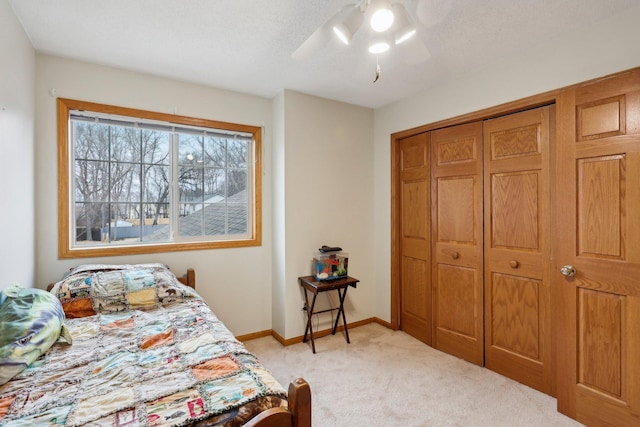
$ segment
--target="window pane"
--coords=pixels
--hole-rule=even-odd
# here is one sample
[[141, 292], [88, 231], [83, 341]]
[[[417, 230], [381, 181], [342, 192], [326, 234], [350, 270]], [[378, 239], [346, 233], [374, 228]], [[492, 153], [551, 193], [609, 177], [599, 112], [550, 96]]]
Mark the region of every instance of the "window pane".
[[101, 224], [101, 240], [104, 242], [139, 240], [139, 232], [137, 227], [134, 227], [135, 223], [139, 217], [139, 204], [117, 203], [119, 204], [109, 204], [109, 219]]
[[108, 201], [109, 196], [108, 192], [109, 186], [109, 162], [95, 161], [80, 161], [76, 160], [74, 164], [76, 202], [87, 202]]
[[139, 164], [116, 162], [110, 162], [110, 168], [108, 172], [110, 179], [110, 186], [111, 192], [109, 201], [116, 202], [140, 202], [141, 198], [140, 168]]
[[203, 236], [203, 205], [200, 203], [180, 203], [180, 217], [178, 221], [178, 233], [181, 237], [192, 236]]
[[203, 161], [203, 148], [202, 146], [204, 137], [190, 134], [178, 134], [178, 160], [180, 166], [189, 166], [193, 167], [198, 165], [202, 165]]
[[226, 168], [226, 139], [219, 138], [213, 137], [207, 137], [204, 142], [204, 162], [207, 167]]
[[235, 197], [233, 201], [237, 201], [242, 200], [246, 202], [247, 198], [247, 174], [246, 170], [232, 169], [227, 172], [227, 193], [230, 198]]
[[224, 199], [218, 202], [205, 205], [204, 211], [205, 233], [209, 236], [221, 236], [227, 234], [227, 219]]
[[101, 226], [108, 221], [109, 215], [109, 208], [107, 203], [75, 203], [75, 227], [76, 241], [95, 242], [101, 242]]
[[247, 168], [247, 163], [248, 141], [229, 140], [228, 145], [228, 168], [244, 169], [243, 170]]
[[202, 167], [193, 167], [185, 166], [179, 168], [178, 174], [179, 200], [182, 202], [201, 202], [204, 197], [204, 178], [203, 176], [204, 172]]
[[152, 166], [145, 166], [144, 179], [144, 194], [141, 201], [153, 203], [169, 203], [170, 187], [169, 175], [170, 173], [169, 166], [154, 165]]
[[87, 160], [107, 160], [110, 158], [108, 141], [109, 139], [109, 126], [105, 125], [86, 122], [74, 122], [73, 134], [74, 136], [74, 155], [76, 159]]
[[139, 132], [139, 136], [143, 162], [147, 164], [160, 165], [169, 165], [170, 141], [170, 135], [168, 132], [164, 132], [152, 130], [145, 130], [141, 129]]
[[110, 144], [111, 160], [115, 161], [133, 163], [140, 163], [140, 150], [138, 138], [139, 131], [134, 128], [126, 128], [114, 126], [110, 126]]
[[248, 232], [247, 223], [248, 225], [248, 206], [246, 202], [232, 202], [230, 201], [227, 206], [227, 216], [228, 214], [227, 223], [228, 221], [227, 232], [229, 234], [243, 234]]
[[165, 242], [170, 240], [170, 208], [169, 203], [158, 203], [156, 204], [143, 204], [144, 214], [145, 218], [142, 233], [142, 241], [149, 242]]

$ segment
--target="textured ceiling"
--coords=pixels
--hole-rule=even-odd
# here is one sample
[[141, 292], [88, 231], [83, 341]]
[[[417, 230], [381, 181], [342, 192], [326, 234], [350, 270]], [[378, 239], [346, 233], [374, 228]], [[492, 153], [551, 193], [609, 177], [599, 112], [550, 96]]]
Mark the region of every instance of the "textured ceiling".
[[420, 39], [426, 47], [420, 63], [396, 51], [379, 55], [382, 78], [375, 84], [376, 58], [365, 49], [370, 36], [363, 26], [348, 47], [331, 38], [303, 58], [292, 59], [292, 55], [314, 31], [352, 0], [70, 0], [8, 0], [35, 48], [39, 52], [163, 76], [271, 98], [285, 88], [359, 105], [376, 108], [406, 97], [497, 59], [517, 52], [542, 46], [573, 31], [596, 25], [598, 21], [639, 5], [639, 0], [395, 0], [404, 4], [418, 27]]

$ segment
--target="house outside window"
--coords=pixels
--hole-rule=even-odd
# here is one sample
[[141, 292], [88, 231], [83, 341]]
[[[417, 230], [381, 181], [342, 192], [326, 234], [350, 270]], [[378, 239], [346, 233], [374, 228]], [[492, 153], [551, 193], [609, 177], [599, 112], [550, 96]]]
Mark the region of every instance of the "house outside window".
[[58, 99], [59, 150], [59, 254], [61, 258], [130, 254], [245, 246], [261, 245], [261, 156], [261, 128], [252, 126], [232, 124], [65, 99]]

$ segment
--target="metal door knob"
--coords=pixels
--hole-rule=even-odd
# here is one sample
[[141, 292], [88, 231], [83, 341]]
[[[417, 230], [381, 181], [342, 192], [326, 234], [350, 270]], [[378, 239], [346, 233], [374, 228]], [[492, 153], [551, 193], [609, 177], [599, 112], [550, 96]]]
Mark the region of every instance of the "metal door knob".
[[577, 271], [574, 266], [570, 265], [564, 265], [560, 270], [561, 274], [568, 277], [572, 277], [576, 275]]

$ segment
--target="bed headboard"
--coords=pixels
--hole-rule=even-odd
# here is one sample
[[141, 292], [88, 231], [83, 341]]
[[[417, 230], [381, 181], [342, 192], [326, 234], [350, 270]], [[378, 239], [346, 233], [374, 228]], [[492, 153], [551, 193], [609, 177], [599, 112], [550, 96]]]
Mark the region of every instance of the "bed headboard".
[[184, 284], [194, 289], [195, 289], [195, 272], [193, 268], [188, 268], [186, 272], [183, 276], [179, 277], [178, 278], [179, 281]]

